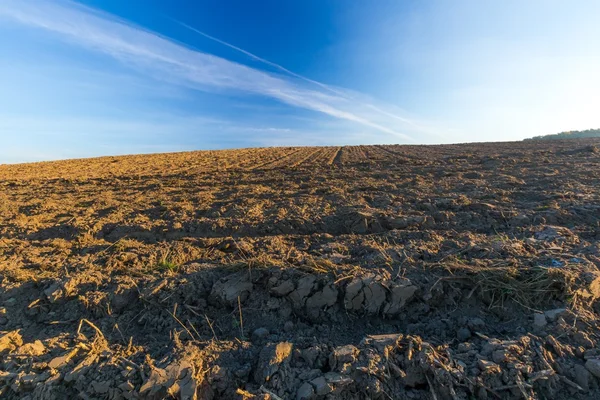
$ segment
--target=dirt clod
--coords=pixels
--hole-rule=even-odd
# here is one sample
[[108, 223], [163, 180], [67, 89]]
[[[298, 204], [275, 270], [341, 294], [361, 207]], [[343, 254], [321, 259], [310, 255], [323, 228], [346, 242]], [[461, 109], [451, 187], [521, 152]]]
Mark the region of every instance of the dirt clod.
[[0, 336], [0, 354], [4, 352], [9, 352], [15, 349], [23, 344], [22, 337], [18, 330], [10, 332]]
[[547, 320], [545, 315], [543, 314], [545, 313], [534, 313], [533, 319], [534, 319], [533, 323], [535, 327], [542, 328], [546, 326], [547, 324]]
[[466, 341], [467, 340], [471, 337], [471, 332], [468, 328], [462, 327], [464, 328], [460, 328], [457, 332], [457, 339], [462, 342]]
[[585, 364], [585, 368], [593, 375], [596, 377], [600, 377], [600, 359], [588, 359]]
[[299, 400], [310, 400], [314, 398], [315, 398], [315, 392], [313, 387], [310, 383], [306, 382], [299, 387], [299, 388], [296, 395], [296, 399]]
[[314, 389], [315, 394], [318, 396], [324, 396], [330, 393], [333, 389], [331, 386], [323, 376], [319, 376], [310, 382]]
[[265, 338], [269, 335], [269, 330], [263, 327], [256, 329], [252, 334], [252, 338], [256, 340], [261, 340]]
[[211, 295], [211, 298], [217, 301], [231, 306], [236, 304], [238, 301], [245, 302], [249, 296], [253, 288], [253, 284], [249, 281], [247, 276], [243, 273], [238, 274], [234, 274], [220, 280], [214, 284]]
[[46, 349], [42, 342], [39, 340], [37, 340], [32, 343], [28, 343], [23, 345], [18, 348], [16, 352], [22, 355], [33, 356], [39, 356], [45, 353]]

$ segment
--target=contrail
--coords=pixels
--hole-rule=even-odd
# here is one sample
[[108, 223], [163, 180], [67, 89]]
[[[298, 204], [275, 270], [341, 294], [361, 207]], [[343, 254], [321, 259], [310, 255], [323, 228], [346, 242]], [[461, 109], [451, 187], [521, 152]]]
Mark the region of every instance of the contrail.
[[[229, 43], [208, 34], [183, 22], [171, 17], [165, 15], [166, 18], [189, 30], [218, 43], [235, 50], [249, 57], [254, 60], [270, 66], [290, 75], [297, 78], [318, 86], [347, 100], [356, 101], [357, 99], [343, 92], [335, 90], [328, 85], [322, 83], [296, 73], [278, 64], [258, 56], [248, 51]], [[418, 129], [425, 129], [408, 119], [383, 110], [371, 104], [366, 104], [361, 102], [363, 106], [383, 115], [399, 120]]]
[[[18, 0], [1, 0], [0, 5], [0, 18], [7, 18], [22, 25], [56, 34], [65, 41], [111, 57], [154, 78], [191, 89], [210, 93], [228, 91], [241, 94], [264, 96], [294, 107], [320, 112], [334, 118], [354, 122], [413, 142], [411, 137], [388, 127], [389, 117], [381, 118], [382, 113], [372, 113], [359, 94], [356, 100], [349, 99], [349, 95], [344, 95], [345, 89], [340, 89], [342, 95], [328, 94], [322, 87], [332, 93], [332, 88], [292, 72], [276, 64], [220, 40], [218, 42], [249, 55], [254, 59], [285, 72], [285, 74], [276, 74], [248, 66], [190, 48], [160, 35], [100, 12], [69, 1], [57, 0], [37, 0], [33, 2]], [[289, 74], [299, 78], [290, 80]], [[305, 82], [311, 82], [310, 88]]]
[[242, 53], [255, 60], [275, 68], [297, 78], [316, 85], [337, 95], [349, 98], [343, 93], [335, 90], [327, 85], [296, 73], [280, 65], [260, 57], [248, 51], [212, 36], [201, 31], [185, 23], [173, 18], [167, 16], [168, 19], [188, 29], [209, 39]]

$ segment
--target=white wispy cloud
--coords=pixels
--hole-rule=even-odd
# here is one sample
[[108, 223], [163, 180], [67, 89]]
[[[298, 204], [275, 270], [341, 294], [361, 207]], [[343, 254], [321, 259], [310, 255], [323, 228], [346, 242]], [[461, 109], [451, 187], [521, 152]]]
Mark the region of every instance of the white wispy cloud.
[[332, 93], [346, 97], [343, 93], [330, 86], [296, 73], [286, 68], [279, 64], [270, 61], [232, 44], [217, 38], [199, 30], [185, 23], [175, 19], [169, 18], [178, 24], [202, 36], [239, 52], [247, 56], [256, 61], [272, 67], [289, 75], [315, 85]]
[[176, 19], [167, 17], [176, 23], [204, 37], [241, 53], [254, 60], [278, 70], [293, 77], [319, 87], [321, 89], [334, 94], [363, 107], [385, 116], [402, 122], [418, 131], [429, 133], [435, 136], [440, 136], [437, 130], [427, 127], [413, 120], [393, 112], [392, 110], [386, 110], [381, 107], [374, 104], [372, 99], [368, 99], [363, 95], [317, 81], [299, 74], [279, 64], [273, 62], [232, 44], [210, 35], [196, 28]]
[[[289, 79], [195, 50], [111, 16], [69, 1], [45, 1], [3, 0], [0, 4], [0, 16], [27, 26], [46, 30], [54, 33], [71, 42], [92, 50], [103, 53], [159, 79], [194, 89], [212, 92], [235, 92], [270, 97], [290, 105], [323, 113], [336, 118], [354, 122], [408, 141], [414, 141], [411, 133], [424, 133], [415, 123], [392, 112], [385, 111], [380, 106], [366, 105], [355, 98], [340, 94], [338, 90], [289, 72], [297, 79]], [[306, 82], [316, 84], [320, 89], [307, 87]], [[266, 63], [270, 62], [251, 55]]]

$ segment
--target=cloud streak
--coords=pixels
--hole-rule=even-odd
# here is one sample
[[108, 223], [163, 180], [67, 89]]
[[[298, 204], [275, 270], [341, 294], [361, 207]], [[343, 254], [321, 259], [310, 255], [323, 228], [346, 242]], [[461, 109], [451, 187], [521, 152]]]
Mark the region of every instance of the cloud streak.
[[213, 41], [235, 50], [249, 57], [254, 60], [277, 69], [294, 77], [315, 85], [332, 93], [347, 98], [342, 92], [336, 90], [328, 85], [322, 83], [311, 79], [296, 73], [278, 64], [258, 56], [248, 51], [227, 42], [205, 33], [185, 23], [175, 19], [168, 17], [171, 20], [187, 29]]
[[239, 52], [249, 57], [254, 60], [274, 68], [295, 78], [302, 80], [343, 98], [347, 100], [356, 102], [363, 107], [374, 111], [386, 117], [400, 121], [415, 130], [421, 132], [430, 134], [437, 137], [441, 136], [437, 130], [421, 125], [410, 119], [394, 113], [390, 110], [386, 110], [373, 104], [371, 100], [364, 99], [360, 94], [351, 92], [347, 90], [339, 89], [296, 73], [279, 64], [273, 62], [256, 55], [246, 50], [208, 34], [183, 22], [168, 16], [167, 18], [189, 30], [215, 42], [223, 45]]
[[[262, 62], [283, 70], [298, 79], [288, 79], [205, 53], [191, 49], [159, 35], [135, 26], [111, 16], [72, 2], [4, 0], [0, 4], [0, 16], [27, 26], [52, 32], [71, 42], [92, 50], [103, 53], [161, 80], [197, 90], [219, 93], [242, 93], [267, 97], [292, 106], [315, 111], [343, 120], [350, 121], [411, 142], [413, 138], [405, 133], [419, 131], [418, 126], [409, 120], [341, 94], [325, 85], [300, 76], [277, 65], [238, 48], [236, 50], [241, 51]], [[306, 82], [317, 84], [322, 90], [307, 87]]]

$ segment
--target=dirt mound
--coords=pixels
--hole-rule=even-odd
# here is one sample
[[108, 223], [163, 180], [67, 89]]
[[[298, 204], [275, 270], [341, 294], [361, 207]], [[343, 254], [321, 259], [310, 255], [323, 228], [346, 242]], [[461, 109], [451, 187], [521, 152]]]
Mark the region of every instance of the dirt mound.
[[[337, 275], [308, 273], [302, 270], [260, 269], [240, 271], [191, 263], [181, 275], [135, 282], [125, 277], [109, 278], [92, 274], [60, 281], [45, 281], [8, 291], [5, 328], [12, 329], [0, 337], [2, 394], [9, 398], [60, 398], [80, 396], [84, 393], [93, 398], [249, 398], [258, 397], [310, 399], [327, 398], [410, 398], [428, 396], [439, 398], [500, 397], [544, 395], [555, 398], [569, 398], [598, 390], [598, 366], [597, 335], [588, 333], [589, 323], [576, 301], [596, 302], [599, 278], [592, 274], [566, 270], [531, 270], [512, 277], [508, 271], [431, 270], [441, 276], [435, 281], [412, 282], [409, 277], [392, 277], [389, 273], [345, 271]], [[558, 299], [572, 304], [570, 308], [550, 309], [543, 313], [523, 313], [518, 300], [542, 306]], [[505, 302], [503, 308], [481, 319], [459, 309], [491, 309], [497, 300]], [[499, 289], [512, 291], [513, 298], [493, 299]], [[458, 309], [449, 312], [439, 305], [452, 300]], [[544, 298], [530, 296], [528, 288]], [[499, 332], [498, 323], [506, 326]]]

